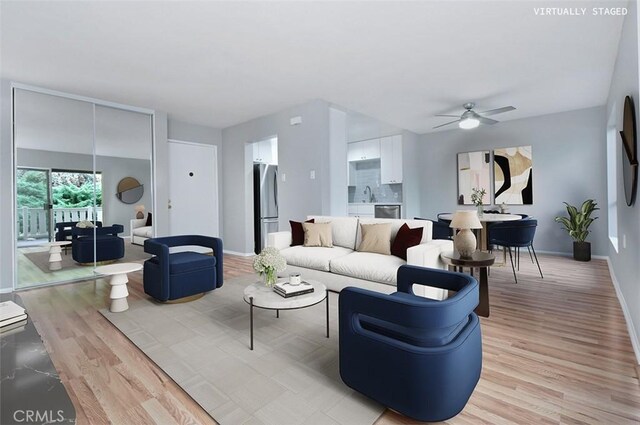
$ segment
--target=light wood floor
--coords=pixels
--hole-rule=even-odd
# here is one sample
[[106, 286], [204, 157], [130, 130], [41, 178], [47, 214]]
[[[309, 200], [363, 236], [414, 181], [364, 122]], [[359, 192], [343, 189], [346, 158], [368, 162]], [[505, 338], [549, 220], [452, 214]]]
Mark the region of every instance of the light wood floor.
[[[495, 424], [502, 423], [539, 424], [578, 423], [640, 424], [640, 387], [637, 367], [623, 317], [604, 260], [581, 263], [563, 257], [539, 256], [545, 276], [542, 280], [524, 253], [517, 286], [509, 268], [494, 268], [491, 272], [491, 318], [481, 318], [483, 337], [483, 370], [481, 379], [465, 410], [447, 424]], [[156, 423], [207, 424], [215, 422], [161, 370], [96, 311], [108, 305], [108, 285], [102, 280], [25, 291], [20, 294], [45, 343], [77, 410], [78, 424], [135, 424]], [[251, 259], [225, 256], [225, 279], [251, 273]], [[388, 410], [378, 421], [378, 425], [416, 423]], [[140, 273], [130, 275], [130, 298], [143, 297]]]

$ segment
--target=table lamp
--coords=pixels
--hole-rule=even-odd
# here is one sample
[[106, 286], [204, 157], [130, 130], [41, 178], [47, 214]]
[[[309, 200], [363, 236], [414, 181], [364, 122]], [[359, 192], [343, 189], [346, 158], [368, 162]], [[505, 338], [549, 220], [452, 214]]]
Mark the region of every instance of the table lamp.
[[145, 206], [143, 205], [137, 205], [133, 208], [136, 212], [136, 219], [140, 219], [144, 218], [144, 214]]
[[454, 236], [454, 246], [462, 258], [463, 257], [470, 258], [476, 249], [476, 238], [471, 229], [480, 229], [482, 226], [476, 211], [472, 210], [459, 210], [454, 213], [449, 227], [461, 230]]

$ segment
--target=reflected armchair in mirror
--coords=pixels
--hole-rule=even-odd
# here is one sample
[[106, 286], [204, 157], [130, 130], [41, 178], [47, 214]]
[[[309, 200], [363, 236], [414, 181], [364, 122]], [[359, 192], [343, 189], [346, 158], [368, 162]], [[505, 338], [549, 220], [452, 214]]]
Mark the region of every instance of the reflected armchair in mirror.
[[72, 256], [75, 261], [82, 264], [93, 264], [94, 260], [94, 230], [95, 232], [95, 245], [96, 249], [95, 258], [95, 262], [111, 261], [123, 258], [125, 253], [124, 248], [124, 240], [117, 235], [125, 230], [121, 224], [116, 224], [107, 227], [87, 228], [80, 228], [76, 227], [72, 229]]

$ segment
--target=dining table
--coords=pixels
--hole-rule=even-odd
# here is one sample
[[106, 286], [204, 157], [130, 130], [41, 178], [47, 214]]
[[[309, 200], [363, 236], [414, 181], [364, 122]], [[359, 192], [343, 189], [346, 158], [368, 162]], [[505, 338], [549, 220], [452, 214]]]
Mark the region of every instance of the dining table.
[[[482, 225], [482, 229], [480, 229], [480, 236], [477, 241], [478, 250], [487, 251], [488, 243], [487, 239], [488, 235], [487, 228], [489, 224], [494, 223], [509, 221], [521, 220], [523, 216], [516, 214], [488, 213], [483, 213], [479, 218]], [[438, 219], [445, 220], [451, 221], [453, 217], [454, 213], [447, 213], [443, 214], [439, 214]]]

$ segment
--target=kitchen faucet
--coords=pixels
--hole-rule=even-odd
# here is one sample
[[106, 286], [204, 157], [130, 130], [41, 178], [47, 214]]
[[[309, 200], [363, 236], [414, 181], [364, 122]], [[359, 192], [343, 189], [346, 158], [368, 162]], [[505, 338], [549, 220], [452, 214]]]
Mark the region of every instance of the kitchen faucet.
[[368, 190], [369, 195], [368, 200], [369, 203], [373, 202], [373, 197], [371, 187], [367, 185], [364, 191], [365, 196], [366, 195]]

